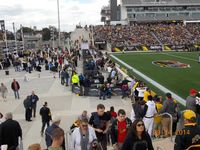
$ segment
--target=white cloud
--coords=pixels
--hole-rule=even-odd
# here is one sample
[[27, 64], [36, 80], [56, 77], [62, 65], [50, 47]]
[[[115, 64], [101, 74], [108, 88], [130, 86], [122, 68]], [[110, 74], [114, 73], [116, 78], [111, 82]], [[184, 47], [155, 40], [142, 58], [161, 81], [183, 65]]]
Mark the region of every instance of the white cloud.
[[[15, 22], [16, 28], [19, 28], [21, 23], [24, 26], [32, 27], [30, 26], [36, 26], [41, 29], [43, 27], [47, 27], [51, 25], [57, 26], [57, 0], [0, 0], [1, 5], [0, 8], [0, 16], [1, 16], [0, 20], [5, 20], [6, 25], [6, 29], [11, 30], [12, 30], [12, 23]], [[75, 27], [79, 22], [84, 25], [87, 24], [100, 24], [100, 11], [102, 7], [103, 6], [108, 4], [108, 0], [60, 0], [60, 9], [61, 27], [61, 31], [70, 31], [74, 29]]]

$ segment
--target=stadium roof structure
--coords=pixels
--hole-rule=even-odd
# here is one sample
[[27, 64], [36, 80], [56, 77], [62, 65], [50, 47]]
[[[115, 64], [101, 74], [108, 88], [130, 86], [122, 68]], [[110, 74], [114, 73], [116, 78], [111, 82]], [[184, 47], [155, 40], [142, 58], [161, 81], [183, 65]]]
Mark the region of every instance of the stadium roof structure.
[[179, 6], [182, 5], [192, 5], [190, 6], [196, 5], [200, 5], [200, 0], [122, 0], [122, 5], [125, 6], [172, 6], [176, 5], [174, 6], [179, 5]]

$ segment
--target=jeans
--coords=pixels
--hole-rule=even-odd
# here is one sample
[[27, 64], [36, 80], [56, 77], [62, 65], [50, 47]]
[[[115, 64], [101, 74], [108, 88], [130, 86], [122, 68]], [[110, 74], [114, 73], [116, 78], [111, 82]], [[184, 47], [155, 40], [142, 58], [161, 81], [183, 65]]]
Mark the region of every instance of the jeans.
[[107, 135], [106, 134], [104, 135], [99, 135], [101, 136], [97, 135], [97, 137], [98, 141], [101, 145], [103, 149], [103, 150], [107, 150]]
[[14, 90], [15, 99], [20, 99], [18, 90], [16, 90], [15, 92]]
[[32, 104], [32, 107], [33, 117], [36, 117], [36, 104]]
[[101, 99], [103, 95], [103, 99], [104, 101], [105, 99], [106, 93], [102, 91], [100, 91], [100, 94], [99, 99]]
[[122, 88], [122, 98], [128, 97], [129, 93], [128, 95], [128, 90], [123, 90]]
[[44, 132], [44, 129], [47, 123], [47, 127], [49, 127], [49, 121], [42, 121], [42, 123], [41, 134], [45, 133]]
[[65, 78], [66, 80], [66, 86], [70, 85], [69, 84], [68, 81], [69, 83], [69, 78]]

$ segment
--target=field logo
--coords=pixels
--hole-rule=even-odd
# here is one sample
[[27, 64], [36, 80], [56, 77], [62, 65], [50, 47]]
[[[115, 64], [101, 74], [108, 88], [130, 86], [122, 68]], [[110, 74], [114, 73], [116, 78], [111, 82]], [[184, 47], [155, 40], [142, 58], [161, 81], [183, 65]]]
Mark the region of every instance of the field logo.
[[160, 60], [158, 61], [154, 61], [152, 62], [153, 64], [161, 67], [172, 68], [190, 68], [190, 65], [188, 64], [182, 63], [178, 61], [172, 60]]

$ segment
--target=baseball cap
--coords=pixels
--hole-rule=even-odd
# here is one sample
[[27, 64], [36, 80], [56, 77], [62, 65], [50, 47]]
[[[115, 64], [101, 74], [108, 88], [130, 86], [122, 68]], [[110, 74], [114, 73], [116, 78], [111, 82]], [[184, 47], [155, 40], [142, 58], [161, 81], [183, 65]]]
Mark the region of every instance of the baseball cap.
[[185, 110], [183, 115], [184, 119], [189, 120], [192, 118], [196, 118], [196, 115], [194, 111], [190, 110]]
[[191, 90], [190, 88], [190, 94], [197, 94], [199, 92], [197, 90], [192, 88]]

